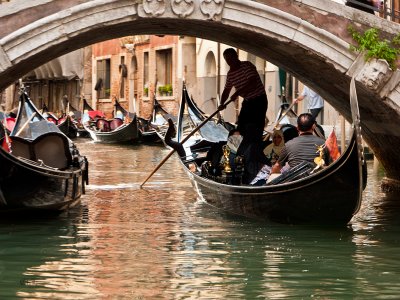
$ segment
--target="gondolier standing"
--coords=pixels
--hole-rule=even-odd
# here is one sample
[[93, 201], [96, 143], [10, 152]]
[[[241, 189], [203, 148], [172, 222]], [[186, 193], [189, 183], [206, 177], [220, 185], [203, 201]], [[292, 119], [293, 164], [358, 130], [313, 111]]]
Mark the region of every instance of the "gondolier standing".
[[233, 87], [235, 88], [235, 92], [232, 94], [231, 99], [235, 99], [239, 96], [244, 98], [237, 122], [237, 129], [242, 132], [245, 132], [246, 126], [251, 123], [255, 124], [256, 130], [256, 135], [261, 138], [264, 130], [266, 114], [268, 106], [268, 101], [264, 86], [255, 66], [251, 62], [239, 60], [236, 50], [232, 48], [227, 48], [223, 54], [224, 58], [230, 68], [228, 72], [225, 86], [221, 98], [221, 102], [219, 109], [221, 110], [226, 108], [224, 104], [228, 98]]

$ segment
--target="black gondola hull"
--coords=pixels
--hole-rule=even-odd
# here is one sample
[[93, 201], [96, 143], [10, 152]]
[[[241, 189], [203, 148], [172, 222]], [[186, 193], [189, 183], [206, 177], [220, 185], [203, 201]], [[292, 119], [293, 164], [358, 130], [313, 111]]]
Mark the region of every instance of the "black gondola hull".
[[138, 140], [139, 136], [137, 121], [135, 117], [129, 124], [124, 124], [112, 131], [108, 132], [102, 132], [93, 130], [89, 127], [85, 125], [85, 128], [89, 133], [94, 142], [107, 143], [121, 143], [134, 141]]
[[77, 126], [73, 123], [70, 117], [67, 117], [64, 121], [57, 125], [61, 132], [65, 134], [68, 137], [72, 139], [76, 138], [78, 134], [78, 130]]
[[358, 164], [357, 146], [356, 148], [354, 140], [346, 154], [326, 169], [303, 179], [288, 183], [276, 185], [258, 187], [254, 186], [238, 186], [221, 184], [193, 173], [185, 166], [186, 171], [199, 197], [210, 205], [231, 213], [259, 219], [293, 224], [302, 223], [347, 224], [359, 208], [360, 192], [358, 188], [360, 179], [358, 168], [353, 167]]
[[62, 171], [47, 167], [41, 166], [34, 162], [18, 158], [13, 156], [1, 148], [0, 153], [1, 176], [0, 177], [0, 212], [30, 210], [62, 211], [75, 206], [79, 204], [83, 189], [84, 181], [84, 175], [86, 171], [86, 162], [81, 162], [80, 167], [67, 169]]

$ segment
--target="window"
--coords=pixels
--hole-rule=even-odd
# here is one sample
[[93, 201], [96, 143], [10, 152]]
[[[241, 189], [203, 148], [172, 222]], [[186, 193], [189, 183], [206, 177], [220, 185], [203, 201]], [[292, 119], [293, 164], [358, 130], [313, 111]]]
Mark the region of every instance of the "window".
[[120, 77], [119, 96], [122, 99], [126, 98], [125, 97], [125, 80], [127, 77], [127, 67], [125, 64], [125, 56], [121, 56], [120, 59], [120, 63], [119, 67]]
[[157, 77], [157, 83], [159, 95], [165, 95], [164, 92], [172, 93], [172, 49], [166, 49], [164, 50], [160, 50], [156, 51], [156, 55]]
[[98, 91], [98, 98], [101, 99], [105, 99], [110, 98], [110, 91], [111, 93], [110, 86], [110, 59], [104, 59], [102, 60], [98, 60], [97, 63], [97, 82], [95, 88], [96, 91]]
[[144, 93], [144, 96], [147, 97], [149, 96], [149, 58], [149, 52], [144, 52], [143, 72]]

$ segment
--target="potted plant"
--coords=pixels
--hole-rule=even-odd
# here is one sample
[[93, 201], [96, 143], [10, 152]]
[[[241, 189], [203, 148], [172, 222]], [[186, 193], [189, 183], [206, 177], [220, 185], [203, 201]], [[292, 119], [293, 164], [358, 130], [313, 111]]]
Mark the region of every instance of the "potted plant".
[[148, 97], [149, 88], [147, 87], [145, 87], [144, 90], [144, 96], [147, 97]]
[[169, 96], [172, 96], [173, 92], [172, 86], [171, 84], [167, 84], [165, 87], [166, 94]]
[[166, 92], [165, 90], [165, 86], [161, 85], [163, 86], [159, 86], [158, 89], [159, 95], [164, 96]]

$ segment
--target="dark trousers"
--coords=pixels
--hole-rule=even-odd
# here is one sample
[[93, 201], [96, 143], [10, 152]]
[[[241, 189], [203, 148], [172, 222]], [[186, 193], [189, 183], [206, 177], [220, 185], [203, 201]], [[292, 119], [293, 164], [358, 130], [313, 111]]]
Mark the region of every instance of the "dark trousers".
[[314, 117], [315, 120], [322, 109], [322, 107], [320, 108], [310, 109], [310, 112], [313, 117]]
[[268, 102], [266, 94], [250, 99], [243, 99], [242, 106], [238, 118], [238, 124], [237, 129], [241, 132], [242, 136], [245, 133], [247, 125], [253, 123], [256, 131], [255, 135], [261, 139], [264, 130], [265, 124], [266, 114], [268, 106]]

